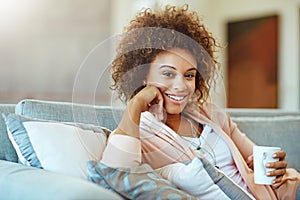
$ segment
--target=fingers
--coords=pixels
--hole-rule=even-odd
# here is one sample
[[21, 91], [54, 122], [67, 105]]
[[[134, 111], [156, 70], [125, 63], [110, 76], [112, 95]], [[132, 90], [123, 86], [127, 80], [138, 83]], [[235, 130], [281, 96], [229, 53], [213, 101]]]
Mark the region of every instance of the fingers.
[[282, 151], [278, 151], [280, 152], [277, 152], [273, 154], [273, 158], [279, 158], [279, 160], [285, 160], [286, 154], [286, 152]]
[[253, 155], [250, 155], [247, 159], [247, 164], [249, 168], [253, 169], [254, 165], [253, 167]]
[[149, 106], [157, 104], [161, 106], [163, 106], [163, 98], [161, 93], [159, 89], [156, 87], [152, 85], [147, 85], [145, 89], [147, 90], [148, 96], [147, 94], [148, 98], [149, 99], [146, 99], [147, 102]]
[[279, 182], [281, 182], [281, 180], [279, 181], [275, 183], [274, 184], [274, 180], [272, 186], [273, 189], [277, 189], [280, 185], [283, 185]]
[[286, 170], [287, 164], [287, 163], [285, 159], [286, 153], [283, 151], [278, 152], [274, 153], [273, 158], [277, 158], [280, 160], [275, 162], [270, 162], [266, 163], [266, 168], [273, 168], [276, 169], [272, 172], [270, 172], [271, 174], [269, 175], [273, 176], [277, 176], [284, 175]]
[[284, 168], [280, 169], [277, 169], [266, 173], [268, 174], [265, 175], [270, 176], [276, 176], [277, 177], [282, 176], [286, 173], [286, 169]]
[[285, 160], [281, 161], [275, 162], [271, 162], [266, 164], [266, 168], [274, 168], [275, 170], [269, 172], [268, 171], [266, 175], [269, 176], [277, 176], [275, 177], [283, 176], [286, 172], [286, 170], [287, 164]]
[[287, 163], [284, 159], [283, 161], [272, 162], [266, 163], [266, 168], [273, 168], [277, 169], [286, 168], [287, 167]]
[[161, 101], [162, 98], [160, 92], [156, 87], [149, 85], [146, 86], [146, 87], [142, 89], [139, 93], [134, 96], [133, 98], [135, 101], [135, 105], [139, 107], [141, 107], [140, 108], [142, 112], [148, 110], [153, 104], [157, 104], [156, 102], [157, 100]]
[[147, 110], [153, 114], [158, 120], [158, 121], [162, 121], [164, 120], [163, 107], [163, 97], [158, 87], [157, 87], [152, 84], [147, 84], [147, 86], [141, 91], [139, 95], [139, 99], [145, 103], [143, 105], [146, 107], [142, 110], [145, 111]]
[[278, 188], [281, 184], [282, 178], [282, 176], [279, 177], [272, 181], [272, 186], [274, 189]]
[[152, 105], [151, 105], [149, 109], [149, 112], [153, 114], [157, 119], [159, 121], [163, 121], [164, 119], [163, 111], [162, 110], [160, 105], [156, 104]]
[[158, 120], [160, 121], [164, 120], [163, 109], [163, 97], [160, 91], [159, 90], [157, 97], [158, 111]]
[[277, 169], [273, 171], [267, 172], [266, 175], [268, 176], [272, 176], [276, 177], [272, 182], [272, 186], [275, 188], [279, 187], [280, 184], [282, 180], [285, 173], [286, 173], [286, 169], [284, 168], [280, 169]]
[[279, 186], [282, 180], [284, 175], [286, 172], [286, 170], [284, 169], [279, 169], [271, 172], [267, 172], [267, 176], [276, 176], [276, 178], [272, 181], [272, 185], [276, 188]]
[[279, 187], [281, 184], [281, 182], [285, 173], [286, 173], [287, 162], [285, 160], [286, 153], [283, 151], [279, 151], [281, 152], [276, 152], [273, 156], [273, 158], [277, 158], [280, 160], [276, 162], [270, 162], [266, 164], [266, 168], [274, 168], [275, 170], [269, 172], [268, 171], [266, 175], [269, 176], [273, 176], [277, 177], [271, 182], [273, 183], [272, 187], [275, 188]]
[[267, 168], [284, 169], [283, 168], [285, 169], [287, 166], [287, 162], [285, 160], [286, 152], [282, 151], [281, 151], [274, 153], [273, 158], [277, 158], [280, 160], [276, 162], [268, 162], [266, 165]]

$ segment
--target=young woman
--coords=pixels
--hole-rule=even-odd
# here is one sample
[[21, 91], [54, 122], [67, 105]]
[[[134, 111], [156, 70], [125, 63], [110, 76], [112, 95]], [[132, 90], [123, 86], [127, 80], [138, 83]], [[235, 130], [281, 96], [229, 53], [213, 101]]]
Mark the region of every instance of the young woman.
[[[111, 136], [103, 155], [102, 162], [108, 166], [117, 167], [135, 166], [147, 162], [152, 168], [157, 169], [163, 177], [167, 178], [180, 166], [175, 164], [191, 161], [196, 157], [204, 157], [224, 173], [228, 177], [258, 199], [295, 199], [300, 175], [293, 169], [286, 169], [285, 152], [276, 152], [275, 157], [280, 158], [278, 162], [268, 163], [268, 168], [276, 168], [267, 176], [276, 176], [272, 186], [254, 184], [253, 177], [253, 170], [252, 149], [254, 144], [245, 136], [222, 110], [208, 101], [209, 92], [215, 82], [219, 66], [213, 54], [218, 46], [215, 40], [202, 23], [195, 12], [189, 12], [187, 5], [180, 8], [168, 6], [163, 10], [159, 11], [144, 10], [138, 13], [126, 29], [117, 49], [117, 56], [112, 65], [113, 72], [112, 77], [114, 81], [113, 89], [119, 92], [120, 98], [127, 102], [127, 107], [120, 123]], [[165, 166], [170, 166], [166, 171], [162, 170]], [[170, 174], [168, 170], [174, 171]], [[113, 153], [116, 157], [111, 157]]]

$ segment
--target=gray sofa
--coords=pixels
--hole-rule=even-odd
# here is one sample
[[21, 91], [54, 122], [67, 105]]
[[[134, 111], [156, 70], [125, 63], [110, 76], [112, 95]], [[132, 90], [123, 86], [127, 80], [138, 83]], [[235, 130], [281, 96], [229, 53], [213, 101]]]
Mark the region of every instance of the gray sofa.
[[[0, 120], [0, 199], [75, 199], [121, 199], [121, 197], [108, 190], [88, 181], [73, 177], [19, 164], [17, 155], [7, 135], [5, 123], [1, 117]], [[287, 152], [287, 159], [289, 167], [293, 167], [300, 171], [299, 151], [300, 141], [300, 111], [294, 111], [292, 112], [280, 110], [256, 109], [227, 109], [227, 111], [242, 131], [258, 145], [268, 145], [279, 146]], [[111, 130], [115, 128], [122, 115], [122, 108], [112, 108], [108, 106], [98, 106], [78, 104], [67, 102], [42, 101], [38, 100], [23, 100], [16, 104], [0, 104], [0, 112], [7, 112], [20, 114], [28, 117], [63, 122], [72, 122], [92, 124], [104, 126]]]

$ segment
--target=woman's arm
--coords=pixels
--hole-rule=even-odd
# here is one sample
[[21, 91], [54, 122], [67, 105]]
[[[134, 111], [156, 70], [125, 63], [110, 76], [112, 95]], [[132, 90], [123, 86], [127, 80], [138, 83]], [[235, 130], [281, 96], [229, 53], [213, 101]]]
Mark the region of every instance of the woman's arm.
[[[245, 133], [243, 133], [238, 129], [237, 124], [232, 121], [228, 114], [225, 116], [227, 117], [226, 121], [228, 122], [228, 127], [230, 132], [230, 136], [237, 148], [242, 155], [244, 159], [247, 163], [250, 168], [253, 169], [253, 160], [251, 160], [251, 157], [253, 153], [253, 147], [255, 144], [247, 137]], [[250, 161], [249, 159], [250, 157]]]
[[120, 168], [138, 166], [141, 164], [141, 144], [140, 140], [134, 137], [128, 136], [129, 135], [116, 134], [113, 132], [110, 136], [105, 149], [102, 155], [101, 162], [102, 163], [110, 167], [116, 168]]
[[[255, 144], [243, 133], [238, 129], [236, 124], [231, 120], [229, 116], [228, 117], [229, 125], [231, 133], [231, 137], [237, 147], [250, 168], [253, 170], [253, 147]], [[279, 187], [282, 183], [284, 174], [286, 173], [286, 169], [287, 165], [285, 158], [287, 154], [283, 151], [281, 151], [274, 154], [274, 158], [279, 158], [279, 160], [280, 161], [267, 163], [267, 168], [275, 168], [275, 170], [268, 172], [267, 176], [276, 176], [276, 178], [273, 182], [273, 187], [275, 188]]]
[[159, 108], [156, 110], [158, 119], [161, 120], [163, 119], [163, 98], [158, 88], [154, 86], [148, 85], [132, 98], [129, 102], [126, 109], [125, 110], [122, 119], [114, 133], [118, 134], [127, 135], [139, 138], [139, 132], [140, 116], [142, 112], [149, 110], [150, 106], [150, 105], [155, 104], [159, 105], [155, 107]]
[[148, 86], [143, 89], [130, 100], [125, 110], [121, 120], [118, 126], [109, 137], [107, 144], [102, 156], [101, 162], [106, 165], [112, 167], [123, 167], [136, 166], [141, 164], [141, 143], [139, 137], [139, 131], [140, 117], [141, 113], [149, 109], [150, 105], [154, 104], [158, 104], [156, 112], [159, 119], [161, 118], [163, 99], [160, 92], [156, 87], [152, 86]]

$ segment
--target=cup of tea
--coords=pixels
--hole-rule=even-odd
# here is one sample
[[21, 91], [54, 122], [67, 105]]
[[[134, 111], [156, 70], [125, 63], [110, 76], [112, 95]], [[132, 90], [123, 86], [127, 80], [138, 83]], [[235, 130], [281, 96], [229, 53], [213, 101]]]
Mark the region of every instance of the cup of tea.
[[275, 162], [279, 160], [278, 158], [273, 158], [273, 154], [281, 150], [281, 148], [279, 147], [265, 146], [255, 146], [253, 147], [254, 167], [254, 181], [257, 185], [258, 184], [272, 185], [272, 181], [277, 177], [273, 176], [267, 176], [266, 173], [275, 169], [273, 168], [266, 168], [266, 164], [270, 162]]

